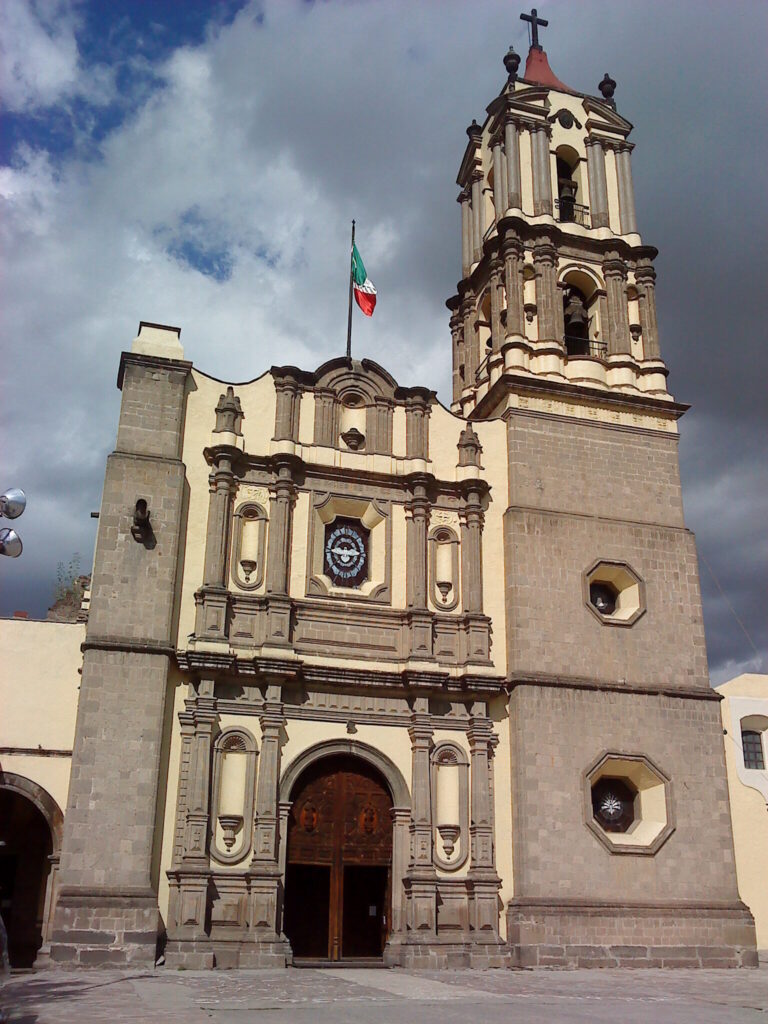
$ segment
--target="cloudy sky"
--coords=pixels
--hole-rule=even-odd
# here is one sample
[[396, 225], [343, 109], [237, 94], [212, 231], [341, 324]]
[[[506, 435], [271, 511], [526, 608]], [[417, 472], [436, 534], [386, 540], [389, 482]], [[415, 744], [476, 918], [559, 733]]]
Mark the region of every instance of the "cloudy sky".
[[[374, 320], [356, 319], [355, 350], [383, 362], [403, 384], [428, 384], [449, 399], [450, 344], [444, 300], [454, 291], [460, 263], [455, 177], [466, 139], [464, 130], [504, 85], [503, 55], [510, 43], [525, 56], [528, 32], [509, 0], [339, 2], [171, 0], [3, 0], [0, 10], [0, 89], [5, 109], [0, 158], [3, 365], [2, 390], [3, 485], [24, 486], [30, 506], [17, 525], [26, 546], [22, 558], [0, 564], [0, 612], [44, 616], [55, 586], [57, 564], [80, 552], [84, 571], [90, 567], [105, 458], [113, 445], [120, 399], [115, 383], [120, 351], [129, 347], [140, 319], [179, 325], [187, 357], [217, 378], [246, 381], [274, 362], [312, 367], [344, 350], [349, 221], [357, 217], [359, 246], [380, 294]], [[716, 683], [740, 671], [768, 671], [766, 455], [766, 140], [764, 110], [768, 5], [762, 2], [541, 1], [538, 11], [551, 22], [541, 35], [555, 73], [577, 90], [594, 92], [605, 70], [617, 80], [618, 110], [635, 124], [633, 165], [640, 228], [646, 241], [660, 248], [658, 294], [662, 344], [675, 396], [694, 405], [682, 424], [681, 454], [687, 521], [698, 537], [710, 661]]]

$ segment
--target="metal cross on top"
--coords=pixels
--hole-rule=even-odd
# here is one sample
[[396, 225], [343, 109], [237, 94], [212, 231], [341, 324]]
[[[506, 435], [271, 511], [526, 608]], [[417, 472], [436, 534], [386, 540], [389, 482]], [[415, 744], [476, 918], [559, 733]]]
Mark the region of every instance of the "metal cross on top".
[[533, 8], [530, 15], [524, 14], [520, 14], [520, 19], [530, 23], [531, 27], [532, 43], [532, 48], [538, 49], [542, 49], [539, 43], [538, 34], [538, 26], [548, 27], [548, 20], [538, 18], [536, 9]]

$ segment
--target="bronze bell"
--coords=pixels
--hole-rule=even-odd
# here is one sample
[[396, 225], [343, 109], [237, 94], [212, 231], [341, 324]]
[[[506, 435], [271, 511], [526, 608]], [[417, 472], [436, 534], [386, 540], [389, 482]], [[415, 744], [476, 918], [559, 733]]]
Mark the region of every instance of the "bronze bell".
[[564, 313], [566, 322], [570, 326], [582, 326], [587, 324], [589, 319], [587, 313], [584, 302], [580, 295], [575, 292], [571, 292]]

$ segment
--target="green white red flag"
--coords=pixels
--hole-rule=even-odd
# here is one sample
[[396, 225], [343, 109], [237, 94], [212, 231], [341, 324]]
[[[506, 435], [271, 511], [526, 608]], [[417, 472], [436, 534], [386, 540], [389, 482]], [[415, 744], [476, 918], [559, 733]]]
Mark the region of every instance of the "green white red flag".
[[351, 260], [351, 268], [354, 296], [359, 307], [366, 316], [372, 316], [377, 300], [376, 288], [368, 277], [363, 261], [355, 244], [353, 244]]

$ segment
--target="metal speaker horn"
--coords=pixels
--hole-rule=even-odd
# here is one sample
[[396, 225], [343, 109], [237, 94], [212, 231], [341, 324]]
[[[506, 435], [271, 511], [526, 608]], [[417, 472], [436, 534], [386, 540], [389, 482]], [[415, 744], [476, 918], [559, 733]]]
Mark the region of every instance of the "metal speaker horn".
[[0, 555], [3, 555], [14, 558], [22, 554], [23, 547], [21, 539], [13, 529], [9, 528], [0, 529]]
[[22, 489], [16, 488], [10, 488], [0, 496], [0, 514], [9, 519], [14, 519], [19, 517], [24, 511], [26, 507], [26, 496]]

